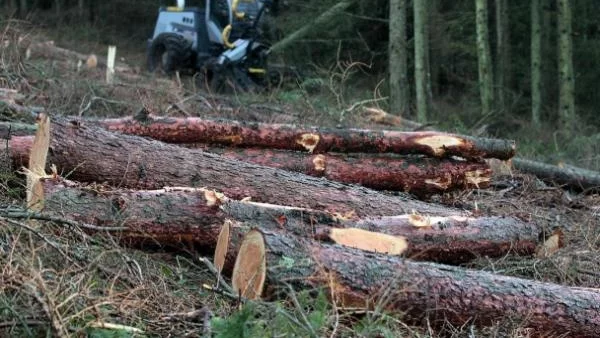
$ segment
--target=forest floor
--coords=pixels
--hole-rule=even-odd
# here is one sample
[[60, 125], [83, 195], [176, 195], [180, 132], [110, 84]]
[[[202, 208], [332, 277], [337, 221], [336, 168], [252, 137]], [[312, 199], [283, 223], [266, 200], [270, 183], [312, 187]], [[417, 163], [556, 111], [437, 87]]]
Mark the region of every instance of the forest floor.
[[[294, 306], [290, 298], [252, 303], [240, 310], [235, 300], [203, 288], [204, 284], [214, 284], [215, 277], [199, 259], [204, 253], [191, 248], [175, 252], [163, 250], [145, 251], [122, 247], [108, 236], [89, 236], [79, 230], [50, 222], [41, 222], [33, 229], [25, 223], [0, 217], [0, 285], [0, 336], [41, 336], [62, 333], [69, 336], [122, 337], [136, 336], [171, 337], [199, 336], [211, 331], [218, 337], [237, 337], [310, 336], [310, 331], [291, 320], [304, 311], [319, 336], [376, 337], [527, 337], [527, 330], [513, 317], [486, 328], [445, 326], [432, 328], [428, 323], [407, 323], [401, 314], [378, 311], [360, 316], [333, 307], [321, 298], [302, 293], [292, 295], [300, 300], [300, 307]], [[106, 85], [104, 70], [79, 68], [76, 63], [63, 60], [41, 58], [25, 60], [21, 51], [3, 47], [0, 57], [0, 87], [15, 89], [24, 96], [23, 106], [42, 107], [51, 114], [88, 117], [129, 116], [144, 108], [157, 115], [214, 117], [267, 122], [384, 129], [393, 128], [370, 121], [360, 108], [347, 109], [357, 102], [340, 93], [346, 83], [324, 85], [316, 94], [292, 84], [263, 95], [217, 95], [195, 88], [192, 77], [170, 78], [150, 75], [141, 70], [141, 53], [125, 59], [135, 61], [139, 68], [132, 74], [116, 74], [116, 82]], [[534, 177], [516, 173], [495, 177], [492, 188], [435, 196], [434, 201], [467, 210], [477, 209], [489, 215], [528, 215], [534, 221], [544, 225], [549, 233], [560, 227], [565, 235], [565, 246], [549, 258], [508, 256], [498, 259], [480, 258], [464, 266], [508, 275], [581, 287], [599, 288], [600, 282], [600, 195], [580, 195], [541, 182]], [[11, 170], [0, 171], [0, 207], [23, 204], [23, 178]], [[0, 120], [31, 122], [33, 118], [0, 105]], [[7, 27], [0, 36], [0, 41], [16, 41], [22, 32]], [[125, 327], [100, 330], [98, 322], [119, 323]], [[80, 52], [87, 53], [95, 47], [80, 45]], [[323, 91], [333, 94], [328, 101], [323, 100]], [[367, 105], [376, 107], [378, 100], [373, 100]], [[146, 333], [131, 333], [133, 327]], [[31, 37], [42, 41], [49, 38]]]

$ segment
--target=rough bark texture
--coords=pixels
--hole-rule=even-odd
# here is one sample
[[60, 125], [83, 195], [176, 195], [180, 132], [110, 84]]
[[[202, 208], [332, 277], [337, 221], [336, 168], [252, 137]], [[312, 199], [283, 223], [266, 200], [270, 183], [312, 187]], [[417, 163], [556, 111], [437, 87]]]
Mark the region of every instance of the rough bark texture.
[[83, 122], [78, 122], [57, 118], [52, 126], [49, 162], [57, 165], [60, 173], [69, 173], [68, 178], [84, 182], [107, 182], [114, 186], [148, 189], [158, 189], [169, 186], [207, 187], [221, 192], [234, 199], [250, 197], [255, 201], [324, 210], [343, 214], [354, 213], [359, 216], [372, 215], [391, 215], [407, 213], [411, 210], [426, 214], [447, 215], [461, 213], [454, 209], [418, 201], [400, 193], [395, 196], [386, 195], [358, 186], [347, 185], [305, 175], [233, 160], [199, 150], [180, 147], [129, 135], [116, 134]]
[[538, 225], [532, 222], [526, 222], [514, 217], [501, 217], [497, 216], [476, 218], [460, 217], [432, 217], [411, 215], [394, 216], [363, 219], [344, 226], [354, 227], [408, 238], [409, 247], [407, 256], [413, 259], [457, 264], [468, 261], [480, 256], [499, 257], [504, 253], [512, 253], [522, 255], [530, 255], [534, 253], [543, 229]]
[[276, 232], [263, 232], [267, 246], [267, 269], [268, 284], [272, 287], [280, 283], [294, 281], [300, 288], [331, 287], [336, 300], [341, 306], [356, 307], [373, 307], [383, 297], [388, 308], [406, 312], [409, 317], [420, 320], [426, 317], [433, 323], [443, 325], [444, 320], [459, 326], [471, 322], [487, 325], [503, 320], [513, 320], [525, 327], [536, 328], [539, 333], [566, 334], [570, 337], [596, 337], [600, 335], [600, 293], [594, 290], [573, 288], [511, 277], [495, 275], [491, 273], [429, 263], [414, 262], [395, 257], [363, 252], [353, 249], [313, 242]]
[[600, 172], [585, 169], [571, 166], [565, 166], [561, 167], [554, 165], [518, 158], [512, 160], [514, 168], [522, 172], [534, 175], [543, 180], [552, 183], [567, 186], [577, 190], [585, 190], [593, 192], [600, 191]]
[[[490, 182], [491, 170], [485, 162], [471, 162], [447, 159], [439, 159], [416, 156], [383, 156], [363, 154], [346, 155], [342, 154], [334, 155], [311, 155], [297, 152], [270, 150], [259, 148], [230, 148], [226, 149], [217, 147], [201, 146], [203, 150], [220, 155], [227, 158], [285, 170], [297, 172], [316, 177], [324, 177], [330, 180], [345, 183], [358, 184], [372, 189], [383, 190], [405, 191], [421, 196], [461, 189], [476, 188], [487, 188]], [[26, 164], [27, 156], [33, 137], [16, 137], [11, 145], [11, 154], [16, 165]]]
[[410, 84], [408, 80], [408, 48], [406, 36], [407, 36], [407, 0], [392, 0], [390, 2], [389, 19], [389, 37], [388, 52], [389, 62], [388, 66], [389, 74], [389, 88], [390, 98], [389, 102], [390, 110], [394, 115], [405, 116], [410, 112]]
[[28, 164], [30, 152], [34, 140], [34, 136], [20, 136], [16, 137], [11, 137], [8, 141], [8, 148], [7, 150], [10, 156], [9, 158], [12, 160], [12, 167], [15, 169], [22, 167], [26, 167]]
[[387, 156], [363, 154], [331, 154], [308, 155], [298, 152], [281, 151], [258, 148], [232, 148], [202, 147], [207, 151], [229, 158], [252, 163], [306, 174], [311, 176], [324, 177], [330, 180], [346, 183], [359, 184], [366, 187], [378, 190], [385, 190], [406, 191], [420, 196], [435, 193], [446, 192], [459, 189], [476, 188], [485, 188], [489, 186], [491, 174], [491, 170], [485, 162], [473, 162], [445, 159], [439, 159], [417, 156]]
[[169, 143], [208, 143], [246, 147], [259, 147], [302, 151], [314, 153], [337, 152], [347, 153], [352, 152], [377, 153], [389, 152], [400, 154], [423, 154], [437, 157], [456, 156], [467, 158], [490, 158], [509, 159], [515, 154], [515, 141], [480, 138], [437, 132], [409, 132], [348, 129], [330, 129], [311, 127], [298, 127], [281, 124], [271, 124], [225, 120], [210, 120], [198, 118], [160, 118], [143, 114], [132, 118], [106, 119], [97, 122], [109, 130], [149, 137]]
[[[358, 220], [347, 220], [326, 212], [275, 205], [236, 201], [223, 197], [216, 199], [216, 195], [206, 190], [187, 188], [173, 188], [149, 191], [109, 189], [101, 186], [82, 187], [67, 181], [45, 180], [44, 184], [45, 200], [43, 213], [53, 215], [96, 226], [128, 228], [116, 235], [127, 242], [136, 244], [153, 243], [164, 245], [193, 245], [200, 249], [214, 249], [219, 231], [226, 219], [233, 220], [231, 253], [227, 260], [230, 266], [241, 235], [251, 227], [257, 227], [261, 229], [284, 230], [299, 236], [329, 241], [329, 231], [333, 228], [357, 228], [406, 238], [408, 249], [404, 255], [419, 260], [428, 260], [454, 264], [463, 263], [480, 256], [498, 257], [511, 253], [527, 255], [534, 253], [541, 228], [534, 224], [509, 217], [489, 217], [473, 218], [451, 217], [421, 217], [415, 220], [414, 215], [406, 215]], [[431, 226], [421, 226], [427, 221]]]

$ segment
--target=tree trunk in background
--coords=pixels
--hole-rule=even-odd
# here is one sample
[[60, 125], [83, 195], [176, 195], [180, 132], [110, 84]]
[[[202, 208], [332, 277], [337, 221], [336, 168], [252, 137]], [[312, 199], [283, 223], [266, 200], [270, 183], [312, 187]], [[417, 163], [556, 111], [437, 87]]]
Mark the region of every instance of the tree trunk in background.
[[542, 55], [544, 55], [544, 62], [542, 62], [542, 101], [547, 108], [550, 104], [553, 108], [556, 101], [558, 85], [556, 66], [557, 57], [556, 48], [556, 36], [555, 32], [552, 28], [552, 24], [555, 14], [552, 8], [556, 0], [541, 0], [542, 20], [542, 26], [541, 30], [542, 34]]
[[408, 79], [408, 64], [407, 66], [408, 53], [406, 37], [406, 30], [407, 26], [406, 17], [406, 11], [407, 9], [406, 0], [390, 0], [389, 25], [389, 48], [388, 52], [389, 62], [390, 109], [389, 110], [392, 114], [406, 116], [410, 106], [410, 90]]
[[440, 54], [442, 49], [440, 41], [440, 37], [445, 38], [446, 32], [444, 28], [444, 19], [440, 14], [440, 9], [441, 7], [440, 0], [431, 0], [429, 11], [430, 13], [427, 25], [429, 41], [429, 46], [430, 46], [428, 55], [429, 75], [430, 100], [432, 104], [432, 110], [436, 109], [433, 99], [433, 97], [440, 94], [439, 78], [440, 68], [444, 61]]
[[542, 83], [541, 79], [542, 75], [542, 43], [541, 0], [532, 0], [531, 5], [531, 102], [532, 111], [531, 120], [535, 126], [539, 126], [541, 120], [542, 98]]
[[427, 121], [429, 109], [428, 90], [430, 86], [427, 84], [429, 77], [428, 78], [427, 52], [429, 43], [426, 27], [426, 22], [428, 15], [428, 1], [413, 1], [414, 21], [414, 28], [415, 72], [416, 97], [417, 101], [417, 120], [423, 124]]
[[496, 70], [495, 74], [496, 78], [496, 103], [498, 108], [504, 110], [506, 102], [506, 95], [507, 91], [511, 86], [511, 54], [509, 17], [508, 0], [496, 0], [495, 3], [496, 25], [496, 54], [497, 58], [496, 63]]
[[432, 16], [432, 12], [436, 9], [436, 0], [426, 0], [428, 1], [423, 1], [427, 7], [426, 8], [426, 16], [423, 23], [424, 35], [426, 40], [425, 57], [425, 69], [427, 78], [426, 79], [426, 90], [428, 106], [428, 114], [432, 109], [433, 99], [431, 80], [431, 32], [430, 28]]
[[572, 16], [570, 0], [557, 0], [558, 8], [558, 50], [559, 60], [558, 64], [559, 78], [559, 117], [562, 125], [570, 126], [575, 116], [574, 79], [574, 74], [572, 54], [573, 54], [572, 37]]
[[493, 79], [491, 57], [489, 40], [488, 21], [488, 11], [487, 0], [475, 0], [476, 6], [476, 14], [477, 48], [478, 60], [479, 82], [480, 92], [482, 107], [482, 115], [486, 115], [490, 114], [493, 108], [493, 99], [494, 95], [493, 86]]

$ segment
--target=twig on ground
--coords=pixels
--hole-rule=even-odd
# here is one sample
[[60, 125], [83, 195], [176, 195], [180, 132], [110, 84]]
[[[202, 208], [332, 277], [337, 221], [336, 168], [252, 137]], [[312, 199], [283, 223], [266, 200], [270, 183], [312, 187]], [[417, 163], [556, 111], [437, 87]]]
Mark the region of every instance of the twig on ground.
[[[216, 268], [210, 260], [205, 257], [200, 257], [199, 260], [201, 262], [208, 268], [210, 272], [214, 274], [215, 276], [216, 277], [220, 275]], [[234, 296], [235, 294], [232, 287], [223, 280], [223, 278], [218, 278], [219, 284], [218, 286], [217, 284], [217, 290], [220, 285], [223, 289]], [[213, 291], [216, 290], [213, 287]]]
[[0, 209], [0, 217], [3, 217], [13, 219], [32, 219], [46, 221], [50, 221], [54, 222], [68, 225], [72, 227], [77, 227], [91, 230], [96, 231], [108, 231], [106, 232], [123, 231], [128, 230], [128, 227], [105, 227], [97, 226], [89, 224], [81, 223], [58, 217], [47, 215], [41, 213], [35, 212], [30, 212], [23, 209], [17, 208], [8, 208], [4, 209]]
[[0, 220], [19, 227], [24, 229], [32, 233], [41, 239], [53, 248], [63, 256], [70, 262], [75, 265], [79, 268], [82, 268], [74, 261], [60, 248], [58, 244], [52, 241], [40, 233], [40, 232], [26, 224], [14, 220], [6, 217], [0, 216]]

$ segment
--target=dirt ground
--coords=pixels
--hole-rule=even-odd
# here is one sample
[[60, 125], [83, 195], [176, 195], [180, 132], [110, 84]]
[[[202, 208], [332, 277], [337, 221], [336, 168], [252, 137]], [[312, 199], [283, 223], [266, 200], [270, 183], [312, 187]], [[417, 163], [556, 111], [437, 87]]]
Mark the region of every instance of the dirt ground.
[[[35, 336], [63, 334], [67, 336], [84, 336], [96, 321], [127, 323], [129, 327], [142, 328], [149, 336], [172, 337], [197, 336], [207, 332], [207, 316], [225, 318], [237, 311], [235, 300], [203, 288], [202, 284], [213, 284], [215, 277], [198, 258], [201, 254], [191, 247], [175, 253], [165, 250], [143, 251], [119, 246], [116, 239], [109, 236], [90, 235], [75, 227], [49, 222], [31, 222], [0, 216], [0, 265], [2, 269], [0, 280], [0, 336]], [[372, 123], [358, 108], [345, 112], [335, 108], [325, 111], [313, 101], [308, 92], [284, 100], [286, 91], [294, 90], [293, 83], [263, 95], [217, 95], [196, 88], [193, 78], [186, 76], [170, 78], [150, 75], [136, 68], [117, 74], [115, 84], [105, 84], [105, 69], [80, 66], [73, 60], [25, 57], [26, 44], [19, 45], [19, 31], [6, 29], [0, 37], [0, 42], [8, 41], [0, 56], [0, 88], [16, 89], [20, 95], [17, 103], [24, 107], [41, 107], [51, 114], [92, 117], [127, 116], [144, 109], [158, 115], [214, 117], [269, 122], [384, 129], [393, 127]], [[515, 173], [495, 177], [491, 189], [461, 192], [432, 197], [432, 201], [491, 215], [514, 215], [532, 220], [544, 226], [548, 235], [561, 230], [565, 236], [564, 247], [549, 257], [519, 257], [508, 255], [500, 259], [480, 258], [464, 266], [502, 274], [589, 288], [600, 288], [599, 239], [600, 197], [596, 195], [581, 195], [541, 181], [532, 176]], [[526, 336], [519, 332], [519, 322], [507, 322], [477, 331], [471, 327], [433, 329], [421, 326], [405, 327], [397, 323], [385, 324], [402, 331], [405, 336], [424, 337], [435, 336], [472, 337], [473, 331], [479, 336]], [[4, 165], [0, 169], [0, 210], [7, 211], [23, 204], [23, 177]], [[32, 114], [0, 105], [0, 120], [32, 122]], [[337, 331], [342, 336], [386, 336], [364, 334], [355, 327], [356, 320], [346, 320]], [[322, 333], [328, 336], [333, 332], [335, 313], [330, 309]], [[189, 316], [182, 315], [197, 310]]]

